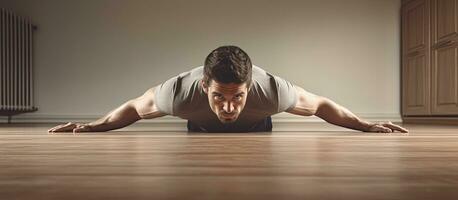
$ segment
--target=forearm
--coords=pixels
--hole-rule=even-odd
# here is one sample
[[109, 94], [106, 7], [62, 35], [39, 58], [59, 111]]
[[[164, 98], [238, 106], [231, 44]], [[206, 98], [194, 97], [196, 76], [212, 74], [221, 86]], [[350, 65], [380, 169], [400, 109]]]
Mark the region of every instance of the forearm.
[[315, 115], [332, 124], [344, 127], [351, 129], [362, 131], [368, 131], [372, 124], [363, 120], [362, 120], [350, 111], [344, 107], [339, 105], [331, 100], [326, 98], [324, 98], [323, 102], [317, 110]]
[[118, 129], [129, 125], [141, 119], [131, 101], [129, 101], [114, 110], [110, 112], [105, 116], [95, 121], [88, 124], [90, 126], [90, 130], [94, 132], [100, 132], [107, 131], [115, 129]]

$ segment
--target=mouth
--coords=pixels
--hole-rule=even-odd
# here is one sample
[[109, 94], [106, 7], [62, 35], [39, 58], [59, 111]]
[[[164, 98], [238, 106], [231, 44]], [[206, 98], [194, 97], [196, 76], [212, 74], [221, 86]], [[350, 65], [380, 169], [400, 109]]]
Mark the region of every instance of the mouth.
[[233, 121], [235, 120], [237, 116], [236, 113], [229, 114], [225, 114], [221, 113], [220, 115], [220, 119], [227, 122]]
[[236, 115], [236, 113], [228, 114], [221, 113], [220, 115], [224, 118], [226, 118], [230, 119], [235, 117]]

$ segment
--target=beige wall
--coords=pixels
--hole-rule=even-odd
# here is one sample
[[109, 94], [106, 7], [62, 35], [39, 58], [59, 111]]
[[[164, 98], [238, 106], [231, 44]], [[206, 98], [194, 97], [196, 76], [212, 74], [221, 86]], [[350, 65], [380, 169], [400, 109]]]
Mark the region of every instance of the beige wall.
[[0, 6], [12, 10], [21, 15], [30, 17], [37, 26], [35, 59], [36, 101], [39, 112], [24, 115], [17, 118], [43, 120], [99, 117], [128, 100], [142, 94], [147, 89], [181, 72], [203, 64], [205, 56], [217, 46], [229, 44], [238, 45], [248, 53], [255, 64], [291, 81], [311, 92], [328, 97], [345, 106], [362, 117], [399, 119], [400, 107], [400, 60], [399, 56], [400, 31], [399, 18], [400, 0], [279, 0], [275, 1], [259, 0], [234, 0], [230, 1], [212, 0], [205, 1], [201, 0], [186, 1], [168, 0], [161, 1], [119, 0], [0, 0]]

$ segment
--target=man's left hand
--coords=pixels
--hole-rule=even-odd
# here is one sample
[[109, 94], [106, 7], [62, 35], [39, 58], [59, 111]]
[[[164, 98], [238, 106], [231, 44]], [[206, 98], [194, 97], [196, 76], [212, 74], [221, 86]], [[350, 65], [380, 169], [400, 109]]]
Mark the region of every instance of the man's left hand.
[[387, 133], [391, 133], [397, 131], [404, 133], [408, 133], [408, 130], [398, 125], [392, 123], [392, 122], [389, 121], [385, 123], [377, 123], [371, 124], [367, 131], [364, 132], [376, 132]]

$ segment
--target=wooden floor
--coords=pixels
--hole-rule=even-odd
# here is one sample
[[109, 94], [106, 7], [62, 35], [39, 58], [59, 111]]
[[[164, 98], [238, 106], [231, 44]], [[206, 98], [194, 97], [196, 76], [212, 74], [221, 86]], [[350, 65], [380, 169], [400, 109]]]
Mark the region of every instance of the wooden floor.
[[407, 135], [399, 134], [364, 133], [328, 126], [316, 125], [303, 132], [284, 132], [240, 134], [194, 134], [183, 132], [150, 132], [144, 127], [137, 129], [133, 127], [105, 133], [87, 133], [76, 136], [70, 134], [48, 135], [45, 131], [54, 125], [4, 125], [0, 126], [0, 199], [137, 199], [325, 199], [458, 199], [458, 126], [405, 125], [411, 132]]

